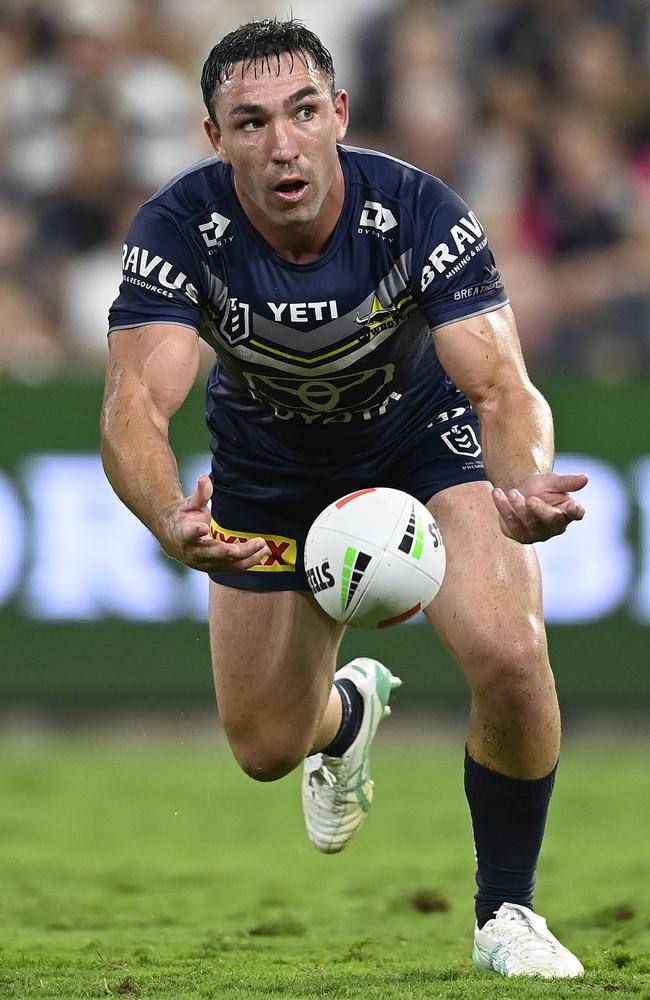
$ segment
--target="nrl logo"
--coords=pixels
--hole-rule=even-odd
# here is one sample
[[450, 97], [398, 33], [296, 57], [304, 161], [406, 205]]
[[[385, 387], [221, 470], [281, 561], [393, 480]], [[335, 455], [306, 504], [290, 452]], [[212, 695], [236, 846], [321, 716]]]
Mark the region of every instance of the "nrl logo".
[[459, 425], [454, 424], [449, 431], [443, 433], [441, 436], [445, 443], [453, 453], [463, 456], [477, 458], [481, 453], [481, 447], [473, 427], [469, 424]]
[[251, 332], [250, 307], [248, 303], [242, 302], [234, 297], [228, 297], [216, 306], [211, 304], [207, 306], [206, 312], [213, 336], [218, 331], [231, 347], [249, 338]]

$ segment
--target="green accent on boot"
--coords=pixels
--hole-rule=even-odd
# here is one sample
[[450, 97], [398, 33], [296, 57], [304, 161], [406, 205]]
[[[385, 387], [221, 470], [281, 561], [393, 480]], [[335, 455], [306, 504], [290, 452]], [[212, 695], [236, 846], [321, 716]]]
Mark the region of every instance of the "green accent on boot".
[[358, 672], [366, 679], [368, 675], [367, 669], [358, 665], [357, 661], [353, 661], [346, 665], [346, 666]]
[[375, 661], [376, 689], [378, 698], [384, 708], [389, 703], [392, 688], [391, 685], [392, 676], [389, 670], [379, 662]]
[[368, 813], [372, 804], [363, 791], [362, 785], [356, 791], [357, 797], [360, 805], [362, 809], [365, 813]]
[[483, 949], [475, 942], [473, 947], [472, 958], [476, 969], [481, 972], [494, 971], [503, 976], [508, 976], [507, 963], [500, 953], [503, 949], [502, 946], [498, 946], [491, 950]]

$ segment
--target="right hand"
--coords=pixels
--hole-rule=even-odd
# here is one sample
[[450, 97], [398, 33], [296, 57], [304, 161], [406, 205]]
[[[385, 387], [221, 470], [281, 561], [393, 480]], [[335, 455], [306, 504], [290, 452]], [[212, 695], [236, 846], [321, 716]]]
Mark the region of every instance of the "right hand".
[[264, 539], [259, 538], [233, 543], [227, 543], [214, 539], [210, 534], [211, 518], [209, 503], [213, 490], [211, 479], [205, 474], [198, 478], [196, 490], [181, 503], [167, 518], [160, 539], [163, 549], [174, 558], [192, 568], [206, 572], [223, 572], [242, 571], [258, 564], [270, 553]]

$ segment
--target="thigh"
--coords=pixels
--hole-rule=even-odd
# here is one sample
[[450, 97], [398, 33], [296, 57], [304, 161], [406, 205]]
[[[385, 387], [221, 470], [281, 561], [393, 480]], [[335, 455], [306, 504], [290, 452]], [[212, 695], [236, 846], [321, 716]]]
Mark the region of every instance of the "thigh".
[[473, 687], [480, 672], [507, 661], [514, 663], [531, 658], [546, 662], [546, 646], [543, 623], [541, 578], [536, 554], [532, 546], [525, 546], [506, 538], [500, 530], [497, 513], [491, 497], [491, 485], [485, 481], [456, 485], [433, 496], [427, 504], [439, 524], [447, 552], [447, 570], [440, 592], [426, 611], [427, 617], [461, 666]]
[[320, 723], [332, 687], [337, 651], [345, 628], [325, 615], [310, 594], [296, 591], [257, 592], [226, 587], [210, 581], [210, 637], [216, 691], [221, 719], [231, 739], [244, 735], [248, 738], [281, 728], [307, 737]]

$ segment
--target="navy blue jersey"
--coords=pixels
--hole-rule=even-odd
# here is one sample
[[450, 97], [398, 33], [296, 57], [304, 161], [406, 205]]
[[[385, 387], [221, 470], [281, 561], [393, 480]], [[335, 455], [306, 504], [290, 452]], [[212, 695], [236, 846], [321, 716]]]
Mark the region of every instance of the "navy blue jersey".
[[323, 256], [309, 264], [291, 263], [272, 249], [250, 223], [235, 194], [232, 169], [213, 156], [189, 169], [142, 206], [130, 229], [124, 249], [122, 285], [110, 313], [111, 331], [159, 322], [192, 327], [216, 352], [217, 360], [208, 382], [208, 422], [216, 449], [221, 439], [252, 456], [279, 449], [285, 456], [318, 455], [329, 461], [328, 456], [381, 450], [410, 435], [452, 402], [456, 391], [437, 358], [430, 331], [437, 327], [499, 308], [508, 301], [480, 222], [466, 204], [440, 180], [384, 154], [341, 146], [339, 151], [345, 182], [344, 208]]

